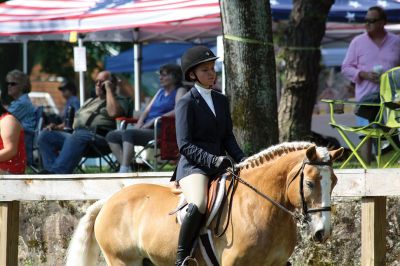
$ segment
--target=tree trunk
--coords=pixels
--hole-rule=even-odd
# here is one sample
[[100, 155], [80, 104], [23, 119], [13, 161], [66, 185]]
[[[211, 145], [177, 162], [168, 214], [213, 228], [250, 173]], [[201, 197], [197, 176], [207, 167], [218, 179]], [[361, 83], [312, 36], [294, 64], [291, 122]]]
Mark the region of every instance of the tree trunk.
[[325, 27], [327, 15], [335, 0], [293, 0], [293, 7], [286, 36], [286, 51], [282, 54], [286, 63], [285, 84], [282, 91], [279, 108], [279, 127], [280, 141], [304, 140], [309, 139], [311, 131], [311, 123], [313, 110], [316, 99], [318, 87], [318, 77], [320, 70], [320, 58], [321, 56], [319, 47], [322, 39], [325, 33]]
[[278, 142], [277, 104], [276, 97], [275, 64], [275, 59], [272, 41], [272, 26], [269, 0], [248, 1], [236, 0], [220, 0], [221, 5], [224, 39], [224, 58], [226, 78], [226, 93], [230, 102], [235, 134], [240, 145], [246, 154], [250, 155]]

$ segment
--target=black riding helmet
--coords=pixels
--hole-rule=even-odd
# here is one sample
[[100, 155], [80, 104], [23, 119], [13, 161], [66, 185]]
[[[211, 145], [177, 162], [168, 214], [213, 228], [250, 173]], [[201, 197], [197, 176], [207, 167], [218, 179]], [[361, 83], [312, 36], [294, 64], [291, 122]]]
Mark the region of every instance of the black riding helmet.
[[214, 55], [214, 54], [208, 47], [204, 46], [194, 46], [186, 51], [183, 55], [181, 59], [181, 67], [185, 80], [190, 81], [192, 81], [189, 76], [190, 71], [196, 66], [200, 64], [205, 62], [214, 61], [219, 58]]

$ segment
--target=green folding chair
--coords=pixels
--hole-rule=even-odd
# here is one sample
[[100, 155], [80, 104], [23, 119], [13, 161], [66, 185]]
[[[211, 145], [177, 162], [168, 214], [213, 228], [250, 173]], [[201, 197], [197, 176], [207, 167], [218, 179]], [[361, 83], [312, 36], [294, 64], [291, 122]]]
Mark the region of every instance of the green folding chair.
[[[349, 101], [322, 99], [321, 101], [329, 104], [330, 110], [330, 125], [337, 130], [352, 152], [348, 158], [343, 162], [340, 168], [344, 168], [352, 158], [356, 158], [360, 163], [364, 169], [369, 168], [367, 164], [359, 154], [360, 147], [370, 139], [376, 139], [377, 151], [376, 157], [377, 163], [377, 167], [381, 169], [382, 163], [381, 148], [383, 139], [388, 141], [395, 151], [392, 155], [384, 164], [382, 168], [386, 168], [392, 165], [400, 158], [400, 149], [393, 140], [393, 137], [398, 137], [400, 125], [400, 67], [396, 67], [382, 74], [380, 78], [380, 103], [362, 103]], [[364, 126], [351, 126], [339, 124], [335, 121], [334, 105], [341, 104], [345, 105], [349, 104], [354, 105], [371, 106], [375, 106], [379, 107], [379, 111], [375, 120]], [[350, 132], [363, 136], [361, 141], [357, 146], [352, 142], [348, 136]]]

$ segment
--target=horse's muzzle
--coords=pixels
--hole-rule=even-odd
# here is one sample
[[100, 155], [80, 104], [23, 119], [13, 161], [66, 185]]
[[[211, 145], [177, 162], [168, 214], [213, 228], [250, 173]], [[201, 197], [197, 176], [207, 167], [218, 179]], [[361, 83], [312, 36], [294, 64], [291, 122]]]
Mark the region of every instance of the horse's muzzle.
[[313, 240], [317, 242], [322, 243], [326, 241], [328, 237], [328, 235], [326, 235], [324, 230], [322, 229], [317, 231], [316, 231], [314, 235], [313, 236]]

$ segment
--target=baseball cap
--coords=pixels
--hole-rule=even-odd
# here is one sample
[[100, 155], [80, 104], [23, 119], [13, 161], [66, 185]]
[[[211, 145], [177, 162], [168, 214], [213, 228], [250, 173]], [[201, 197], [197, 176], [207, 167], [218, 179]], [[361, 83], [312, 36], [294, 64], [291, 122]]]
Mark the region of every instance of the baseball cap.
[[60, 91], [67, 90], [71, 91], [74, 94], [76, 94], [77, 89], [74, 83], [70, 81], [66, 80], [62, 82], [58, 88]]

